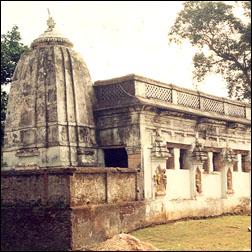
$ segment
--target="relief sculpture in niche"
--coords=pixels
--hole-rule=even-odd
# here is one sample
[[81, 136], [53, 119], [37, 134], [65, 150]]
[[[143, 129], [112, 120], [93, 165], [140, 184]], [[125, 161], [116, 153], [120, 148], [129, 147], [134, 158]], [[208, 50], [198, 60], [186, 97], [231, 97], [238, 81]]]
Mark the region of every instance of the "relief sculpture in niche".
[[153, 177], [156, 189], [156, 193], [155, 194], [156, 196], [165, 195], [166, 193], [167, 177], [165, 173], [166, 173], [166, 169], [162, 169], [159, 164], [159, 166], [156, 169], [154, 177]]
[[201, 177], [201, 173], [198, 167], [197, 167], [196, 171], [195, 180], [196, 189], [197, 193], [200, 193], [198, 194], [202, 193], [202, 186]]
[[232, 186], [233, 188], [232, 183], [232, 173], [230, 169], [230, 167], [227, 172], [227, 193], [233, 193], [233, 189]]

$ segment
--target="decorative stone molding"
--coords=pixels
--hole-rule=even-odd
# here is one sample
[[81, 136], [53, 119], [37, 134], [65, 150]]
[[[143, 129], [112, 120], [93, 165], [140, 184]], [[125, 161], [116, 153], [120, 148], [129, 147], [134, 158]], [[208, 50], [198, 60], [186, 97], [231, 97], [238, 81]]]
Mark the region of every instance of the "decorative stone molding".
[[160, 158], [166, 158], [171, 157], [171, 154], [170, 154], [168, 149], [166, 143], [163, 142], [161, 135], [160, 130], [157, 130], [156, 132], [156, 136], [154, 138], [154, 142], [152, 147], [152, 151], [151, 152], [153, 157]]
[[126, 149], [128, 155], [137, 154], [141, 154], [141, 146], [127, 146]]
[[239, 124], [236, 122], [229, 122], [227, 125], [227, 127], [231, 129], [235, 129], [239, 127]]
[[208, 124], [221, 125], [225, 126], [226, 124], [227, 123], [219, 120], [217, 120], [205, 117], [198, 117], [197, 123], [200, 124]]
[[224, 148], [221, 153], [221, 155], [222, 161], [230, 163], [233, 163], [237, 161], [237, 154], [230, 148]]
[[39, 154], [39, 152], [37, 148], [30, 148], [28, 149], [23, 149], [17, 150], [16, 155], [18, 157], [25, 157], [34, 156], [38, 156]]
[[165, 173], [166, 173], [166, 169], [162, 169], [159, 164], [159, 166], [156, 168], [155, 175], [153, 177], [156, 189], [155, 195], [158, 196], [165, 195], [166, 193], [167, 177]]
[[203, 162], [207, 160], [207, 153], [204, 149], [202, 144], [197, 141], [193, 150], [192, 155], [192, 159], [195, 161]]

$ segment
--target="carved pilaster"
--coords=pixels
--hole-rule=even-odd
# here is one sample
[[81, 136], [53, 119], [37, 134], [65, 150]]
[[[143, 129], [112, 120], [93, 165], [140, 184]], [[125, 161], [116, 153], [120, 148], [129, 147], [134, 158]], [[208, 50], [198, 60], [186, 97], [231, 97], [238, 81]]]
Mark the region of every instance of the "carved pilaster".
[[199, 194], [203, 193], [202, 192], [202, 185], [201, 172], [199, 168], [197, 166], [196, 171], [195, 178], [195, 182], [196, 192]]
[[166, 195], [166, 188], [167, 182], [166, 169], [163, 169], [159, 166], [158, 166], [155, 171], [155, 173], [153, 177], [155, 188], [155, 196], [162, 196]]
[[232, 173], [232, 172], [230, 168], [228, 168], [227, 175], [227, 194], [232, 194], [234, 192], [233, 189]]
[[171, 156], [171, 154], [170, 154], [166, 144], [162, 139], [160, 131], [157, 130], [156, 132], [156, 136], [155, 136], [151, 153], [153, 158], [167, 158]]
[[194, 199], [202, 194], [203, 190], [202, 178], [203, 164], [207, 159], [207, 153], [204, 149], [203, 145], [197, 141], [196, 142], [196, 143], [191, 154], [191, 163], [192, 165], [190, 169], [190, 178], [191, 198]]
[[197, 141], [193, 150], [192, 155], [192, 160], [197, 162], [197, 161], [202, 164], [204, 162], [207, 160], [207, 153], [204, 149], [202, 144]]
[[234, 193], [233, 189], [232, 172], [233, 166], [234, 164], [237, 160], [237, 155], [232, 149], [228, 148], [224, 148], [221, 153], [220, 158], [222, 165], [222, 197], [225, 198], [226, 198], [228, 194], [230, 194]]

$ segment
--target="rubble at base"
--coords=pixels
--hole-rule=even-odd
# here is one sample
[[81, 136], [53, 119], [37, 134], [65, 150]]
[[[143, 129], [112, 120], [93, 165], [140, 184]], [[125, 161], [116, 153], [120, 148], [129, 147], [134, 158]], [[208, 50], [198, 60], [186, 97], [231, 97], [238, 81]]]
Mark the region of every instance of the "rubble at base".
[[131, 235], [122, 233], [124, 234], [120, 234], [116, 235], [109, 239], [97, 245], [95, 245], [89, 248], [86, 248], [86, 250], [91, 251], [158, 251], [158, 249], [151, 244], [147, 242], [143, 242]]

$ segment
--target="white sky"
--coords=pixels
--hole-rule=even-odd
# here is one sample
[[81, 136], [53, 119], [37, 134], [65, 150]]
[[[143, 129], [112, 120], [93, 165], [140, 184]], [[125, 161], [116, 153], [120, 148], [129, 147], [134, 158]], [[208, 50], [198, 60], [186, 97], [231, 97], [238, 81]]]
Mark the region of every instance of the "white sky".
[[[168, 33], [176, 18], [177, 13], [182, 9], [182, 1], [135, 1], [129, 2], [111, 1], [86, 1], [82, 2], [72, 1], [1, 1], [1, 34], [5, 33], [12, 28], [14, 24], [18, 25], [22, 38], [22, 42], [28, 45], [47, 29], [46, 21], [48, 17], [47, 9], [48, 7], [56, 23], [56, 28], [69, 39], [74, 43], [74, 49], [81, 54], [88, 67], [93, 81], [108, 79], [134, 73], [150, 78], [188, 88], [195, 89], [193, 85], [192, 74], [193, 67], [192, 62], [192, 58], [194, 51], [189, 44], [184, 44], [180, 46], [168, 44]], [[227, 97], [227, 92], [224, 82], [221, 77], [213, 75], [206, 79], [204, 83], [199, 86], [199, 90], [214, 95]]]

